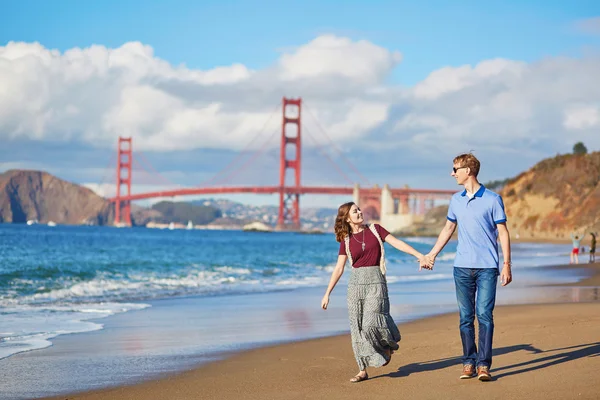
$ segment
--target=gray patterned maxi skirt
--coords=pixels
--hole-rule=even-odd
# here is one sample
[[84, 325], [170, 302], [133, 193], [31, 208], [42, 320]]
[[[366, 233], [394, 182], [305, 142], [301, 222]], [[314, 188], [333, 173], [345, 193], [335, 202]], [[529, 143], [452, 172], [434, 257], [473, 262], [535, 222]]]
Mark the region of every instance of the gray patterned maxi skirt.
[[398, 350], [398, 343], [401, 339], [400, 333], [390, 314], [390, 308], [386, 278], [380, 271], [378, 266], [351, 268], [351, 275], [349, 279], [347, 298], [353, 351], [360, 370], [364, 370], [367, 367], [380, 367], [389, 361], [388, 350]]

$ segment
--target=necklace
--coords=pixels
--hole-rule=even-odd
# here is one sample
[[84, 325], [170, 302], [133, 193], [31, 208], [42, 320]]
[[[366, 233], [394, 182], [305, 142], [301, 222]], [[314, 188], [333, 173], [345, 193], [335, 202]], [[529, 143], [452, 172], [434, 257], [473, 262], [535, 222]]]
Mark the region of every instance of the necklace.
[[354, 234], [351, 236], [359, 243], [361, 243], [362, 251], [366, 250], [365, 249], [365, 238], [364, 240], [365, 231], [363, 227], [362, 233], [363, 233], [362, 237], [362, 241], [360, 241], [356, 238]]

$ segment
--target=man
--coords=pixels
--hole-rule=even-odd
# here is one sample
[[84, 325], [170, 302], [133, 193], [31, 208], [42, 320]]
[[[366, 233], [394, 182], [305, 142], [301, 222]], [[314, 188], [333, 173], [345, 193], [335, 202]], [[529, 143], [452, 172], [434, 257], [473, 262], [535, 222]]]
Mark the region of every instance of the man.
[[595, 260], [596, 240], [596, 233], [592, 232], [590, 233], [591, 237], [591, 241], [589, 255], [590, 253], [590, 258], [589, 262], [594, 264]]
[[[463, 349], [463, 369], [460, 379], [467, 379], [477, 375], [480, 381], [491, 381], [490, 369], [492, 362], [492, 343], [494, 327], [493, 312], [495, 304], [497, 280], [499, 274], [504, 287], [512, 281], [511, 264], [510, 236], [506, 224], [507, 220], [501, 196], [487, 189], [478, 182], [477, 178], [480, 168], [480, 163], [475, 156], [469, 153], [460, 155], [453, 160], [453, 171], [451, 175], [464, 190], [453, 195], [449, 205], [446, 223], [429, 255], [433, 261], [450, 239], [458, 224], [458, 244], [453, 272], [460, 317], [460, 333]], [[500, 239], [504, 261], [500, 273], [497, 238]], [[474, 318], [476, 314], [479, 326], [479, 336], [478, 347], [475, 342]]]

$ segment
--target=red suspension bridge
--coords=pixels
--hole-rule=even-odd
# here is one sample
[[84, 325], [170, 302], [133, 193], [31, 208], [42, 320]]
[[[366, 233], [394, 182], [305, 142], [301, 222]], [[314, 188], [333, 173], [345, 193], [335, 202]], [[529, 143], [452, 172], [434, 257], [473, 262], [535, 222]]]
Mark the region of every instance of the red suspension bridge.
[[[334, 195], [346, 195], [360, 205], [368, 217], [383, 221], [384, 217], [391, 218], [390, 223], [398, 225], [393, 219], [404, 216], [422, 215], [431, 207], [436, 199], [448, 199], [455, 191], [449, 190], [398, 188], [392, 189], [386, 185], [382, 188], [376, 187], [362, 188], [358, 185], [343, 187], [317, 186], [305, 186], [301, 185], [302, 160], [302, 98], [294, 99], [283, 98], [280, 154], [279, 159], [279, 184], [275, 186], [238, 186], [194, 187], [131, 194], [133, 161], [132, 138], [119, 137], [118, 146], [116, 176], [116, 195], [109, 200], [115, 203], [115, 225], [131, 226], [131, 202], [137, 200], [181, 196], [243, 193], [266, 194], [279, 194], [279, 210], [277, 224], [277, 230], [300, 230], [300, 196], [309, 194]], [[292, 172], [291, 179], [286, 179], [288, 172]], [[343, 173], [335, 164], [338, 172]], [[350, 164], [351, 168], [358, 173], [354, 167]]]

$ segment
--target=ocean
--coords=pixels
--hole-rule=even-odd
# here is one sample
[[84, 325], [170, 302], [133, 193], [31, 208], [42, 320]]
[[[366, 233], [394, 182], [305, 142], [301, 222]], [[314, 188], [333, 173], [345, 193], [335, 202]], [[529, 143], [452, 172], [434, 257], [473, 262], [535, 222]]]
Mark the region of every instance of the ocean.
[[[21, 225], [0, 224], [0, 365], [14, 372], [8, 387], [0, 391], [2, 398], [34, 397], [133, 382], [167, 372], [173, 372], [221, 357], [230, 352], [257, 346], [348, 332], [345, 298], [347, 270], [334, 291], [328, 311], [320, 310], [320, 302], [336, 261], [339, 245], [332, 234], [270, 233], [233, 231], [192, 230], [122, 229], [112, 227]], [[452, 240], [439, 256], [434, 271], [419, 271], [415, 259], [386, 245], [387, 273], [393, 317], [400, 322], [456, 310], [451, 269], [457, 244]], [[549, 269], [543, 267], [568, 263], [569, 245], [518, 243], [513, 245], [514, 283], [499, 290], [499, 304], [552, 300], [558, 289], [549, 297], [548, 289], [534, 289], [541, 284], [576, 281], [583, 277], [583, 269]], [[36, 363], [40, 377], [53, 361], [46, 356], [44, 365], [39, 362], [41, 354], [51, 354], [54, 342], [66, 343], [94, 343], [69, 352], [64, 350], [56, 360], [68, 353], [85, 372], [80, 372], [74, 367], [35, 384], [17, 374], [21, 365]], [[432, 246], [435, 238], [401, 238], [425, 254]], [[102, 363], [109, 371], [100, 377], [82, 377], [98, 370], [94, 363]], [[135, 344], [127, 340], [127, 351], [113, 345], [134, 334]], [[29, 364], [28, 377], [35, 376], [35, 366]], [[94, 361], [85, 357], [95, 355]]]

